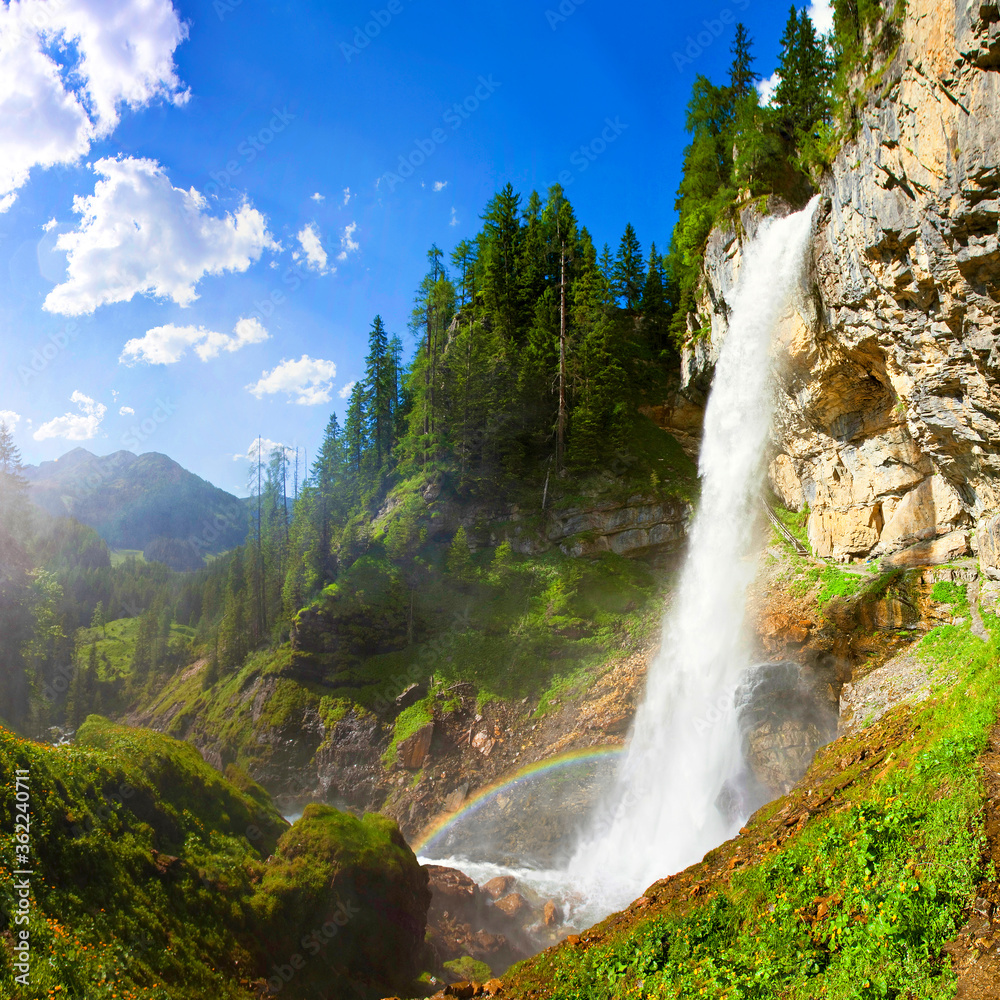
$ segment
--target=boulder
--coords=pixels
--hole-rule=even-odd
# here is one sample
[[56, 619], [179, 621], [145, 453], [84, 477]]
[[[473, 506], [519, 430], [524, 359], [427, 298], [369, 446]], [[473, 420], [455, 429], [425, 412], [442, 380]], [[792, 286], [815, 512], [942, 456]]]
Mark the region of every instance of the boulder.
[[519, 893], [514, 892], [506, 895], [497, 900], [494, 905], [507, 916], [511, 918], [517, 918], [523, 915], [529, 905], [527, 899]]
[[394, 821], [372, 813], [361, 818], [315, 803], [307, 806], [301, 818], [282, 836], [273, 855], [268, 860], [253, 897], [254, 936], [266, 954], [267, 966], [283, 964], [303, 949], [303, 942], [327, 925], [338, 929], [297, 973], [296, 988], [304, 995], [323, 989], [342, 996], [359, 986], [379, 997], [408, 988], [421, 969], [428, 908], [431, 901], [427, 872], [420, 866]]
[[489, 895], [492, 899], [496, 900], [510, 892], [517, 880], [512, 876], [497, 876], [487, 882], [482, 886], [482, 890]]

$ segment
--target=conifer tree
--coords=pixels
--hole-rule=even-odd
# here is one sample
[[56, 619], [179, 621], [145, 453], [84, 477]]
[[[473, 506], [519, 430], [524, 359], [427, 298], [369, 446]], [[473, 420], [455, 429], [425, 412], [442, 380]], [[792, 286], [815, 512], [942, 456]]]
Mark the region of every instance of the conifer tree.
[[625, 300], [625, 307], [630, 311], [637, 311], [644, 283], [644, 263], [642, 250], [634, 229], [629, 222], [621, 239], [615, 258], [613, 276], [616, 294]]
[[733, 103], [737, 104], [748, 96], [754, 88], [755, 83], [761, 79], [760, 74], [754, 71], [752, 51], [753, 40], [749, 35], [745, 24], [739, 22], [736, 26], [735, 36], [730, 51], [733, 57], [730, 71], [730, 87]]

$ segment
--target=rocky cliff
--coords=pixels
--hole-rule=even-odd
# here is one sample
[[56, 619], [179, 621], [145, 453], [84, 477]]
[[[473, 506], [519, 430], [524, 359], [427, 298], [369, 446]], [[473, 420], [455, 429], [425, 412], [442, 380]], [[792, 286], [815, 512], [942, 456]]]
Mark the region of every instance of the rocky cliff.
[[[856, 137], [844, 145], [822, 183], [805, 288], [776, 345], [781, 371], [774, 448], [769, 467], [771, 486], [793, 510], [809, 507], [808, 537], [816, 554], [841, 560], [891, 555], [885, 565], [940, 562], [977, 551], [986, 574], [1000, 577], [1000, 482], [1000, 243], [1000, 16], [996, 4], [910, 0], [903, 36], [860, 115]], [[702, 396], [728, 323], [727, 297], [737, 278], [745, 239], [760, 223], [757, 209], [744, 210], [739, 231], [718, 229], [710, 237], [698, 322], [704, 333], [685, 350], [683, 375], [689, 400]]]

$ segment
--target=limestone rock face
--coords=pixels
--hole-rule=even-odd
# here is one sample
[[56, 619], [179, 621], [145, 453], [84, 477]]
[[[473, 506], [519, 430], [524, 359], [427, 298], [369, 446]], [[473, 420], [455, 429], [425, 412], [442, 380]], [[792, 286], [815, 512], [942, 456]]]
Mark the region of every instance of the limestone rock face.
[[[1000, 79], [1000, 25], [993, 5], [957, 0], [910, 0], [901, 45], [861, 116], [857, 137], [844, 146], [826, 176], [816, 216], [806, 286], [775, 340], [780, 369], [774, 449], [769, 471], [772, 488], [793, 508], [810, 505], [809, 538], [817, 554], [844, 560], [892, 553], [978, 525], [974, 536], [987, 567], [1000, 577], [997, 525], [1000, 511]], [[727, 300], [738, 274], [743, 245], [732, 230], [718, 229], [709, 240], [697, 326], [702, 332], [685, 353], [681, 372], [691, 399], [703, 391], [729, 323]], [[745, 216], [742, 228], [752, 237], [757, 222]]]

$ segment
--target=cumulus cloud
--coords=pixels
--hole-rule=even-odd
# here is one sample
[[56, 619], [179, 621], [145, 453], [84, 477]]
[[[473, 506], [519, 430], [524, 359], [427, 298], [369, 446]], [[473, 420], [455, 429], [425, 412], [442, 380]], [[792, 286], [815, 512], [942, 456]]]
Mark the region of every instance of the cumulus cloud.
[[135, 411], [132, 407], [126, 406], [122, 406], [119, 410], [119, 416], [134, 416]]
[[338, 392], [339, 398], [346, 399], [350, 396], [356, 384], [356, 380], [346, 383]]
[[81, 217], [77, 229], [59, 236], [55, 248], [67, 252], [68, 278], [49, 293], [43, 305], [47, 311], [69, 315], [89, 314], [103, 304], [129, 301], [137, 294], [160, 296], [186, 307], [198, 297], [195, 287], [204, 275], [246, 271], [266, 249], [280, 249], [268, 231], [264, 216], [245, 202], [236, 213], [219, 217], [208, 214], [206, 198], [193, 188], [186, 191], [173, 187], [163, 167], [155, 160], [128, 157], [121, 159], [103, 158], [92, 167], [103, 180], [97, 181], [93, 195], [74, 197], [73, 210]]
[[92, 439], [96, 436], [107, 410], [106, 406], [77, 390], [70, 396], [70, 401], [78, 407], [79, 413], [68, 412], [43, 424], [33, 434], [34, 440], [41, 441], [53, 438], [61, 438], [71, 441], [84, 441]]
[[342, 249], [337, 258], [338, 261], [343, 261], [347, 259], [349, 253], [355, 252], [360, 248], [360, 244], [353, 239], [353, 235], [357, 229], [358, 224], [353, 221], [344, 228], [341, 238], [341, 245]]
[[52, 218], [43, 224], [41, 228], [44, 232], [48, 232], [55, 228], [58, 224], [56, 219]]
[[317, 202], [321, 202], [325, 200], [325, 196], [319, 192], [315, 192], [311, 197], [311, 199]]
[[9, 430], [13, 430], [22, 419], [21, 415], [14, 411], [10, 410], [0, 409], [0, 424], [5, 424]]
[[433, 184], [433, 188], [434, 192], [439, 192], [448, 186], [449, 181], [435, 181]]
[[453, 227], [458, 225], [459, 223], [457, 216], [456, 208], [453, 206], [451, 209], [451, 216], [449, 226]]
[[177, 363], [183, 358], [189, 348], [193, 348], [198, 357], [204, 362], [218, 356], [223, 350], [232, 353], [247, 345], [260, 343], [270, 338], [268, 332], [257, 318], [244, 318], [237, 321], [232, 336], [210, 330], [202, 326], [180, 326], [168, 324], [152, 328], [141, 338], [133, 338], [126, 343], [119, 358], [120, 363], [128, 365], [140, 363], [168, 365]]
[[342, 204], [346, 207], [349, 203], [352, 197], [352, 193], [349, 187], [343, 189], [343, 200]]
[[5, 152], [0, 163], [0, 213], [10, 207], [33, 168], [77, 163], [89, 150], [94, 140], [108, 136], [118, 124], [122, 107], [138, 109], [158, 99], [181, 105], [189, 98], [176, 73], [173, 53], [188, 34], [170, 0], [65, 0], [23, 0], [0, 5], [0, 148]]
[[332, 382], [336, 374], [336, 365], [332, 362], [303, 355], [298, 361], [284, 359], [273, 370], [262, 372], [262, 377], [254, 384], [246, 386], [247, 390], [259, 399], [266, 395], [287, 394], [289, 400], [301, 405], [315, 405], [330, 402]]
[[305, 259], [307, 268], [321, 274], [328, 274], [328, 256], [326, 251], [323, 247], [318, 229], [314, 223], [309, 223], [300, 230], [297, 236], [301, 249], [293, 252], [293, 259], [297, 261]]
[[834, 18], [831, 0], [810, 0], [807, 12], [818, 34], [825, 35], [832, 31]]
[[756, 86], [760, 96], [760, 103], [764, 106], [769, 106], [773, 99], [775, 90], [780, 82], [780, 78], [779, 74], [776, 70], [769, 78], [763, 79], [757, 82]]

